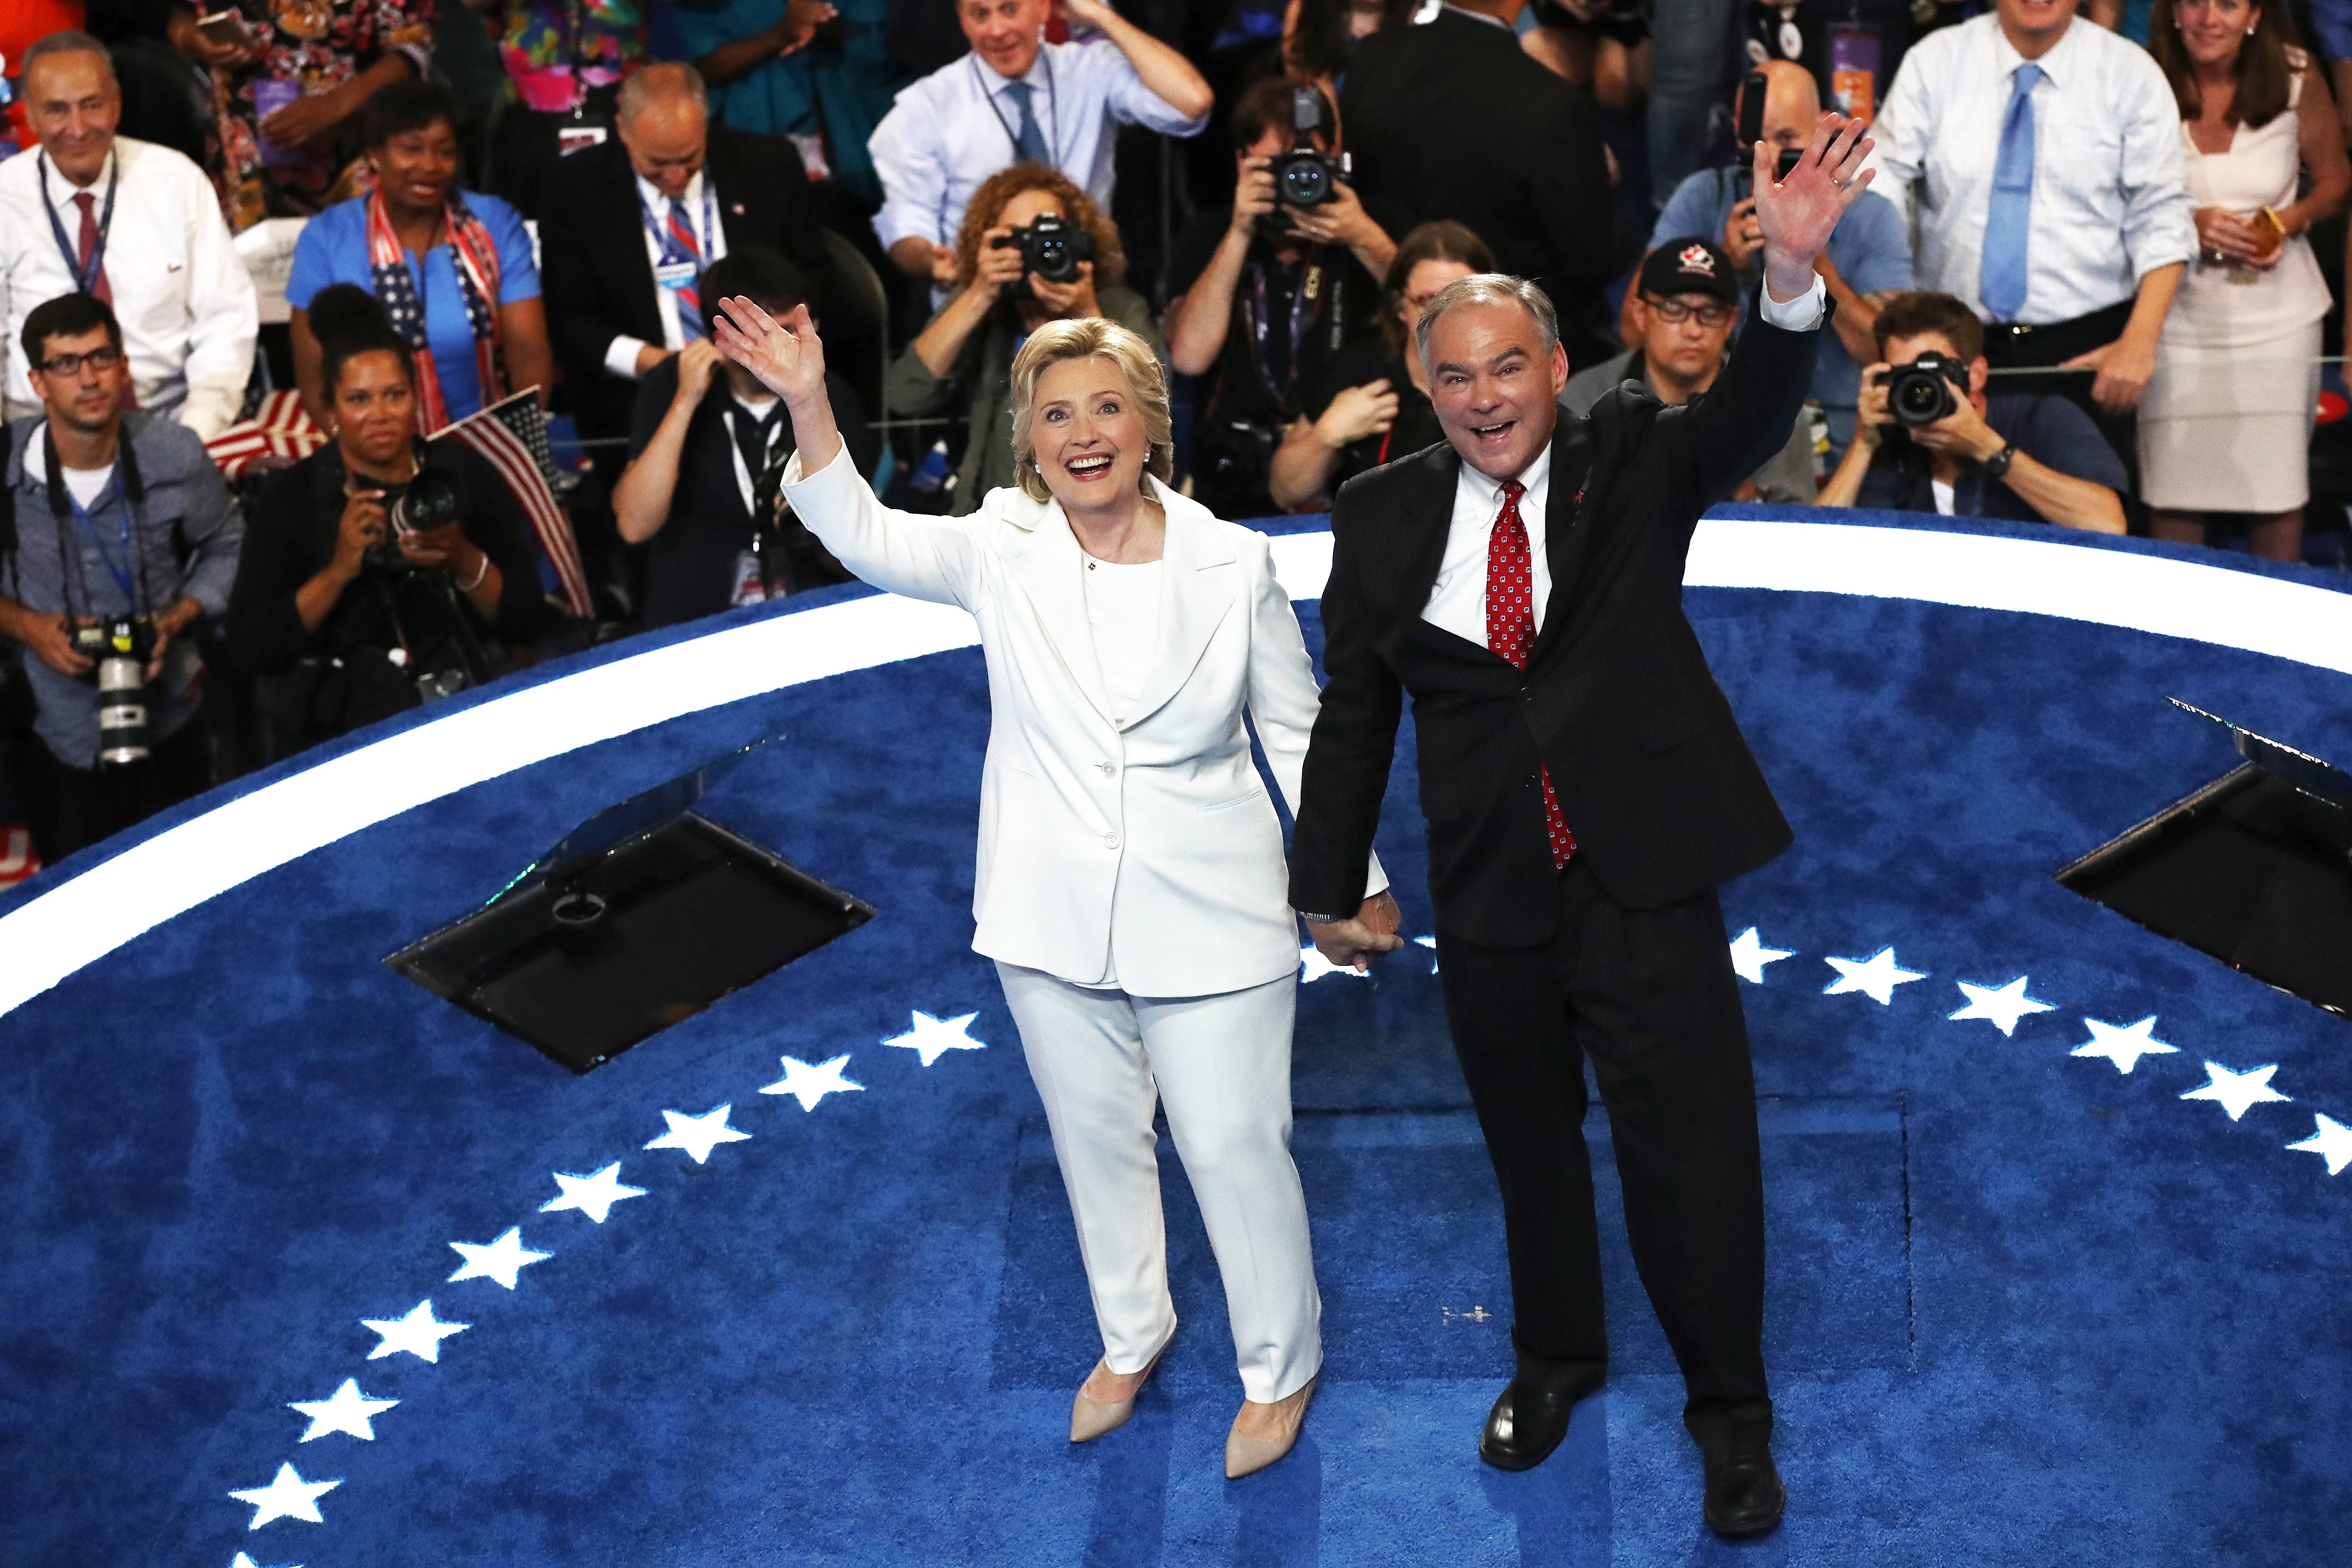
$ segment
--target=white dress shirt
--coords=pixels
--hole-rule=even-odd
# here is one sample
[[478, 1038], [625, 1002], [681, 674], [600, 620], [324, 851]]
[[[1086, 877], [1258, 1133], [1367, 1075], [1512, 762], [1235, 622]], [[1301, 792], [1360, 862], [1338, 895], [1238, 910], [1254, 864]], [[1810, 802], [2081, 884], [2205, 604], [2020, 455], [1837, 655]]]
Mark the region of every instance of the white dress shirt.
[[[2146, 50], [2079, 16], [2036, 63], [2044, 74], [2033, 90], [2035, 151], [2026, 301], [2015, 319], [2034, 325], [2069, 321], [2127, 300], [2148, 271], [2194, 257], [2196, 238], [2180, 146], [2180, 110], [2161, 69]], [[1874, 130], [1877, 191], [1915, 215], [1916, 288], [1953, 294], [1990, 321], [1979, 295], [1983, 247], [2003, 121], [2021, 58], [1989, 14], [1929, 35], [1906, 53]]]
[[[1501, 484], [1464, 461], [1459, 467], [1447, 543], [1422, 619], [1479, 646], [1487, 647], [1486, 575], [1493, 531], [1502, 510]], [[1525, 489], [1518, 504], [1529, 544], [1533, 618], [1538, 632], [1543, 624], [1550, 589], [1545, 531], [1552, 444], [1547, 443], [1517, 478]], [[1768, 291], [1759, 291], [1759, 316], [1773, 326], [1792, 331], [1818, 330], [1825, 315], [1826, 288], [1817, 275], [1807, 293], [1789, 301], [1774, 301]]]
[[[170, 416], [208, 439], [236, 418], [252, 366], [258, 321], [255, 289], [231, 240], [214, 187], [194, 163], [170, 149], [120, 136], [89, 191], [102, 222], [108, 186], [119, 164], [121, 178], [102, 258], [139, 404], [144, 411]], [[74, 275], [44, 209], [41, 174], [68, 246], [79, 242], [80, 214], [72, 198], [80, 192], [36, 147], [0, 163], [0, 315], [5, 318], [5, 413], [12, 418], [38, 411], [19, 343], [25, 321], [34, 308], [75, 289]]]
[[[700, 246], [703, 269], [727, 254], [724, 226], [718, 216], [718, 195], [713, 186], [706, 186], [707, 168], [693, 174], [680, 198], [688, 226]], [[649, 210], [656, 222], [667, 223], [667, 197], [641, 175], [634, 181], [641, 205], [636, 225], [652, 269], [661, 266], [661, 243], [645, 218]], [[610, 374], [627, 379], [637, 379], [636, 356], [641, 350], [653, 345], [627, 334], [616, 334], [608, 346], [604, 364]], [[685, 344], [675, 292], [656, 281], [656, 300], [664, 332], [663, 350], [677, 351]], [[711, 198], [706, 210], [706, 189]]]
[[[1022, 112], [1006, 79], [971, 54], [905, 88], [867, 143], [886, 196], [874, 226], [886, 248], [910, 236], [941, 246], [952, 245], [971, 196], [984, 179], [1013, 163]], [[1024, 80], [1031, 86], [1030, 104], [1054, 165], [1108, 211], [1113, 184], [1113, 129], [1119, 123], [1140, 123], [1167, 135], [1192, 136], [1204, 128], [1206, 116], [1188, 120], [1147, 88], [1122, 51], [1107, 37], [1082, 44], [1045, 44]]]

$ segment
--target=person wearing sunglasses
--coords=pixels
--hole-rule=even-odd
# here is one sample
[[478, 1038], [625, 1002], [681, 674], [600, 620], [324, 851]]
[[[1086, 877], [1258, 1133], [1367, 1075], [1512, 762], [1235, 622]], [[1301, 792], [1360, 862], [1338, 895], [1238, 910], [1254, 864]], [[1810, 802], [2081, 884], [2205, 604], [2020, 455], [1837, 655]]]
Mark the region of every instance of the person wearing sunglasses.
[[[1645, 258], [1627, 302], [1624, 321], [1628, 351], [1570, 376], [1560, 400], [1568, 413], [1582, 416], [1609, 391], [1630, 380], [1669, 407], [1686, 404], [1710, 388], [1720, 373], [1740, 315], [1740, 275], [1723, 248], [1704, 237], [1690, 236], [1664, 240]], [[1802, 505], [1813, 502], [1815, 493], [1811, 423], [1801, 417], [1781, 450], [1741, 483], [1731, 499]]]

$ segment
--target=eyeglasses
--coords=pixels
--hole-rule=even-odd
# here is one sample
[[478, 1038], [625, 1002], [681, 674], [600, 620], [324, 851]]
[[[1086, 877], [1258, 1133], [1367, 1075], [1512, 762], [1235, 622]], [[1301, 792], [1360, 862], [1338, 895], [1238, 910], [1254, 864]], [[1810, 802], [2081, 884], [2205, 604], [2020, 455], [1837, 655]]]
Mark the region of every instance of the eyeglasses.
[[77, 377], [85, 365], [101, 371], [113, 369], [123, 358], [122, 351], [117, 347], [108, 346], [79, 353], [66, 353], [51, 356], [38, 367], [47, 374], [62, 377]]
[[1736, 308], [1728, 303], [1715, 303], [1694, 306], [1679, 299], [1664, 299], [1643, 294], [1643, 299], [1650, 310], [1668, 324], [1679, 324], [1695, 317], [1706, 327], [1716, 328], [1729, 322]]

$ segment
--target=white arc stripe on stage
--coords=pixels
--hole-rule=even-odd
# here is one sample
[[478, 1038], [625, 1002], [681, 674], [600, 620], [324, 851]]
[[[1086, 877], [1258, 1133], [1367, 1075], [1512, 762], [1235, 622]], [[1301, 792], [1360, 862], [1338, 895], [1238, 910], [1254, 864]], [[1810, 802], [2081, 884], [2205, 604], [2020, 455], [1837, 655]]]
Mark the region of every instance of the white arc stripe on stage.
[[[603, 664], [425, 722], [259, 788], [129, 848], [0, 917], [0, 1014], [13, 1010], [143, 931], [278, 866], [421, 804], [594, 742], [785, 687], [975, 644], [973, 623], [961, 610], [878, 595], [728, 629]], [[2221, 566], [2049, 541], [1832, 523], [1712, 518], [1699, 526], [1685, 580], [1694, 585], [1833, 593], [2044, 615], [2207, 642], [2352, 673], [2352, 595]], [[1271, 542], [1276, 570], [1294, 599], [1318, 598], [1331, 562], [1329, 533], [1276, 536]]]

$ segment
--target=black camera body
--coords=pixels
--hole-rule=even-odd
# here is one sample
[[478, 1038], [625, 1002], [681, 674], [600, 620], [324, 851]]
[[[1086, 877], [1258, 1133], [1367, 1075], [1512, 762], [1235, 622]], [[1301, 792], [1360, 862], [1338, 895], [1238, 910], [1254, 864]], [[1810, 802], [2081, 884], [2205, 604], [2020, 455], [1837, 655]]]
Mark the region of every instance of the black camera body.
[[158, 639], [152, 616], [121, 614], [92, 625], [75, 626], [69, 637], [74, 651], [92, 660], [100, 736], [98, 756], [100, 766], [123, 766], [144, 760], [150, 755], [152, 732], [145, 695], [147, 666], [155, 655]]
[[1008, 292], [1019, 297], [1027, 296], [1029, 274], [1055, 284], [1072, 283], [1078, 279], [1080, 264], [1096, 259], [1094, 237], [1083, 226], [1055, 214], [1043, 214], [1024, 227], [993, 238], [992, 246], [1001, 248], [1018, 248], [1022, 252], [1024, 277]]
[[429, 468], [420, 468], [405, 490], [386, 511], [392, 537], [369, 546], [364, 557], [368, 568], [388, 575], [400, 576], [415, 570], [398, 549], [397, 539], [404, 534], [437, 529], [457, 521], [461, 500], [452, 479]]
[[[1312, 133], [1324, 127], [1323, 99], [1319, 89], [1302, 86], [1293, 90], [1292, 118], [1294, 140], [1291, 149], [1272, 160], [1269, 168], [1278, 208], [1305, 209], [1336, 201], [1339, 187], [1351, 174], [1351, 161], [1348, 154], [1331, 155], [1316, 147]], [[1259, 227], [1268, 233], [1291, 233], [1292, 226], [1286, 216], [1278, 211], [1260, 219]]]
[[1929, 426], [1957, 412], [1959, 396], [1967, 392], [1969, 376], [1969, 362], [1930, 351], [1906, 364], [1880, 372], [1875, 381], [1887, 389], [1888, 412], [1893, 422], [1906, 430]]

